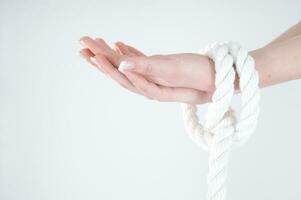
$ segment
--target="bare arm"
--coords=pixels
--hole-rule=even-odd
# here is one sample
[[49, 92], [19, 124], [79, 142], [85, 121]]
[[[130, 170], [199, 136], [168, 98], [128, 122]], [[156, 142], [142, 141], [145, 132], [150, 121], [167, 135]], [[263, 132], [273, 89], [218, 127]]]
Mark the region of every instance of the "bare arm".
[[301, 34], [301, 21], [299, 22], [284, 32], [279, 36], [267, 45], [268, 46], [270, 46], [278, 43], [281, 42], [285, 41]]
[[[198, 54], [185, 53], [181, 54], [147, 56], [130, 46], [119, 42], [115, 44], [115, 51], [108, 46], [103, 39], [93, 39], [89, 37], [83, 37], [81, 41], [85, 48], [81, 50], [81, 55], [122, 86], [133, 92], [140, 94], [149, 98], [161, 101], [173, 101], [191, 103], [204, 103], [209, 101], [214, 90], [214, 82], [215, 76], [214, 65], [208, 57]], [[300, 22], [282, 34], [267, 45], [263, 47], [250, 52], [255, 61], [256, 66], [259, 76], [259, 81], [260, 87], [266, 87], [284, 82], [301, 78], [301, 22]], [[239, 82], [237, 77], [236, 84], [236, 89]]]
[[284, 82], [301, 78], [301, 23], [299, 23], [294, 26], [267, 45], [265, 47], [252, 51], [251, 54], [254, 58], [256, 63], [256, 67], [259, 73], [260, 79], [260, 86], [264, 87]]

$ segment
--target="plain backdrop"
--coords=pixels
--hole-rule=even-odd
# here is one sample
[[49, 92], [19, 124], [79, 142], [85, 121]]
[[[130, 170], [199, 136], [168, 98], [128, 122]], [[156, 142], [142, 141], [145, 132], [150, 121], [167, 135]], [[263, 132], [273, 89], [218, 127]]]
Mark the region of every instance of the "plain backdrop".
[[[166, 54], [180, 52], [196, 52], [206, 44], [216, 41], [237, 41], [250, 50], [261, 47], [300, 20], [301, 0], [239, 1], [204, 1], [200, 0], [172, 1], [137, 0], [123, 1], [112, 0], [108, 1], [60, 0], [45, 1], [21, 0], [0, 0], [0, 200], [80, 200], [84, 199], [127, 200], [206, 199], [207, 152], [199, 148], [189, 139], [184, 131], [179, 103], [161, 103], [148, 100], [125, 90], [92, 67], [79, 57], [78, 52], [81, 47], [77, 41], [81, 36], [86, 35], [104, 37], [110, 44], [119, 40], [124, 41], [140, 49], [147, 54]], [[300, 119], [301, 111], [301, 81], [293, 81], [262, 90], [261, 113], [257, 131], [246, 145], [233, 151], [229, 166], [228, 189], [228, 199], [260, 200], [273, 199], [300, 199], [301, 137]]]

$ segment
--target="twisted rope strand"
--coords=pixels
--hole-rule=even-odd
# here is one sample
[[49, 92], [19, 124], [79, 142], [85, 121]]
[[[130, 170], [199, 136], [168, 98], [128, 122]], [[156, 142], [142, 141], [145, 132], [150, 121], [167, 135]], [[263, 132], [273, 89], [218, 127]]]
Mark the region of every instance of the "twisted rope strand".
[[[243, 49], [236, 43], [227, 43], [219, 44], [215, 44], [205, 47], [201, 53], [208, 56], [215, 62], [215, 90], [212, 97], [212, 102], [208, 104], [208, 109], [205, 115], [205, 121], [204, 125], [200, 124], [197, 114], [197, 106], [186, 104], [182, 104], [183, 116], [185, 128], [187, 133], [193, 141], [205, 149], [209, 151], [208, 188], [207, 200], [224, 200], [226, 195], [227, 164], [229, 159], [230, 152], [234, 144], [240, 144], [246, 141], [255, 130], [259, 113], [259, 101], [260, 97], [258, 85], [258, 74], [255, 68], [255, 63], [252, 57], [248, 55], [248, 52]], [[241, 112], [237, 120], [234, 112], [230, 106], [234, 92], [234, 87], [235, 71], [233, 67], [234, 65], [239, 78], [239, 87], [241, 91], [241, 100], [242, 98]]]

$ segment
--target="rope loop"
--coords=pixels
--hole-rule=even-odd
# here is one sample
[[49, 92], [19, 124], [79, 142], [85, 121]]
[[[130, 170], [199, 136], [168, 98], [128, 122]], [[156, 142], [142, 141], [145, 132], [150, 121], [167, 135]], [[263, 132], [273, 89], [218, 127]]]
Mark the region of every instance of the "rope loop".
[[[234, 144], [236, 145], [244, 143], [256, 129], [258, 114], [259, 116], [259, 102], [260, 96], [258, 84], [259, 80], [255, 65], [254, 59], [249, 55], [247, 51], [240, 47], [237, 43], [229, 42], [223, 43], [215, 43], [204, 48], [200, 53], [206, 55], [215, 62], [215, 90], [212, 97], [212, 101], [208, 104], [208, 108], [205, 117], [204, 124], [200, 124], [197, 114], [197, 106], [188, 104], [182, 104], [183, 116], [185, 128], [187, 133], [193, 141], [205, 149], [209, 151], [208, 195], [207, 199], [214, 200], [221, 200], [225, 199], [226, 187], [225, 188], [226, 171], [229, 154]], [[235, 111], [231, 108], [231, 103], [234, 93], [234, 82], [236, 74], [239, 76], [239, 87], [241, 94], [241, 110], [238, 116], [235, 115]]]

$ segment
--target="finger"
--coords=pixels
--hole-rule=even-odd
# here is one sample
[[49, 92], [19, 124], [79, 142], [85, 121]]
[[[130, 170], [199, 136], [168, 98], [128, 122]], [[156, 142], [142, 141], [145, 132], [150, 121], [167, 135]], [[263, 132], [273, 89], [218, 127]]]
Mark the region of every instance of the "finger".
[[107, 45], [103, 39], [99, 38], [96, 38], [94, 41], [92, 38], [85, 36], [87, 37], [82, 37], [80, 40], [83, 45], [87, 48], [88, 48], [96, 55], [101, 54], [105, 56], [113, 65], [117, 67], [120, 63], [122, 59], [122, 56], [118, 54], [111, 48]]
[[111, 64], [105, 56], [99, 54], [90, 59], [97, 64], [97, 66], [102, 68], [106, 74], [112, 78], [114, 80], [120, 85], [125, 88], [133, 92], [138, 93], [138, 92], [131, 82]]
[[92, 61], [91, 58], [95, 56], [89, 49], [85, 48], [83, 49], [81, 49], [79, 53], [81, 56], [82, 57], [88, 62], [92, 65], [99, 68], [104, 74], [103, 68], [102, 70], [101, 66], [97, 66], [97, 64]]
[[150, 82], [142, 76], [134, 72], [125, 72], [125, 74], [141, 94], [151, 99], [157, 99], [155, 100], [166, 102], [164, 101], [175, 102], [181, 102], [193, 104], [203, 103], [208, 101], [209, 100], [209, 96], [205, 93], [197, 90], [186, 88], [176, 88], [161, 86], [155, 84], [151, 82]]
[[118, 52], [122, 55], [133, 56], [138, 56], [134, 53], [129, 51], [126, 47], [119, 44], [119, 42], [118, 42], [114, 44], [115, 48], [115, 50], [116, 48]]
[[133, 47], [132, 47], [121, 42], [116, 42], [115, 45], [124, 55], [133, 56], [145, 56], [145, 54], [144, 54], [138, 50]]
[[118, 45], [117, 47], [115, 43], [113, 47], [113, 48], [117, 53], [121, 55], [126, 55], [119, 49]]
[[88, 48], [84, 48], [80, 50], [80, 52], [81, 56], [85, 58], [86, 59], [91, 58], [89, 57], [94, 57], [95, 56]]
[[139, 56], [146, 56], [146, 55], [142, 53], [142, 52], [131, 46], [126, 44], [122, 43], [123, 45], [127, 46], [127, 47], [129, 51], [134, 53]]
[[155, 99], [158, 100], [156, 93], [156, 89], [154, 84], [147, 82], [145, 78], [142, 76], [133, 72], [128, 72], [125, 74], [129, 81], [131, 81], [131, 82], [141, 95], [145, 96], [146, 98], [151, 100]]
[[[125, 71], [129, 71], [136, 72], [143, 75], [147, 77], [147, 79], [164, 86], [182, 86], [180, 80], [180, 78], [184, 75], [181, 75], [180, 71], [179, 66], [176, 59], [171, 59], [167, 56], [156, 55], [154, 56], [139, 56], [129, 57], [123, 60], [120, 64], [118, 70], [124, 73]], [[180, 85], [171, 84], [175, 82], [179, 84]]]
[[[154, 76], [158, 75], [159, 77], [163, 75], [163, 77], [166, 72], [166, 66], [165, 68], [166, 62], [160, 57], [162, 56], [154, 56], [148, 57], [137, 56], [133, 57], [129, 57], [121, 62], [118, 69], [122, 72], [129, 71], [137, 72], [138, 73], [149, 76]], [[173, 71], [169, 72], [172, 73], [172, 72]]]

